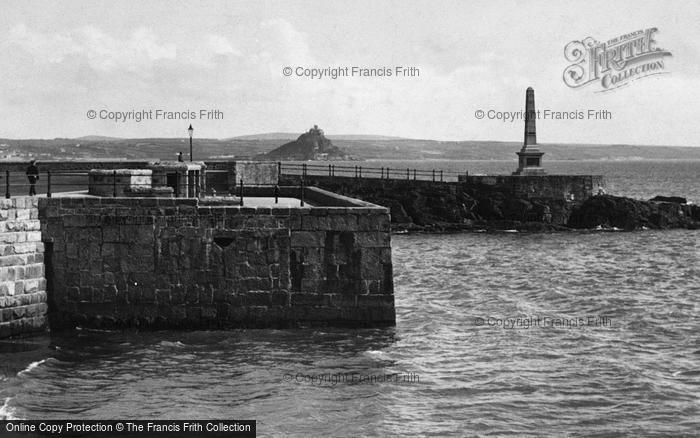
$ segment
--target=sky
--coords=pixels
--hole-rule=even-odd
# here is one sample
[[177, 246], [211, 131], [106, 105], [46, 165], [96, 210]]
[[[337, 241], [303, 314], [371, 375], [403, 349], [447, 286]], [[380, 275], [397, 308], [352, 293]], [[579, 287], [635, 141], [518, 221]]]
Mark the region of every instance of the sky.
[[[370, 134], [441, 140], [523, 141], [523, 122], [494, 119], [496, 112], [522, 111], [527, 87], [534, 87], [537, 109], [553, 111], [537, 121], [539, 143], [578, 143], [700, 146], [700, 3], [689, 1], [524, 1], [258, 1], [4, 1], [0, 24], [0, 48], [4, 55], [0, 67], [0, 138], [47, 138], [95, 135], [122, 137], [186, 137], [190, 122], [198, 137], [221, 138], [269, 132], [303, 132], [316, 123], [328, 134]], [[632, 81], [626, 86], [602, 93], [600, 83], [570, 89], [562, 79], [569, 64], [563, 50], [569, 42], [591, 37], [601, 42], [648, 27], [656, 29], [655, 44], [672, 54], [663, 58], [663, 73]], [[392, 77], [357, 76], [315, 79], [296, 74], [306, 69], [354, 67], [392, 70]], [[584, 113], [584, 118], [555, 120], [553, 112]], [[396, 76], [398, 66], [418, 68], [418, 76]], [[117, 121], [109, 117], [134, 111], [131, 121]], [[590, 118], [588, 110], [607, 111], [607, 119]], [[151, 119], [133, 120], [141, 111], [150, 111]], [[477, 110], [484, 110], [484, 119], [476, 118]], [[292, 76], [285, 76], [285, 67], [291, 67]]]

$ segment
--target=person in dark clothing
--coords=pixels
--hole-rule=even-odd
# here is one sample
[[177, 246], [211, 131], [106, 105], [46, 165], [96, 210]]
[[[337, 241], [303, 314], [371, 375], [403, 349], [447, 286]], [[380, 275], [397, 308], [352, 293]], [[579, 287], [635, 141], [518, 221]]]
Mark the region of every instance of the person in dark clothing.
[[179, 152], [178, 155], [177, 161], [179, 162], [183, 162], [184, 160], [183, 161], [183, 156], [182, 152]]
[[29, 191], [29, 196], [36, 196], [36, 191], [35, 187], [36, 183], [39, 179], [39, 170], [36, 164], [36, 160], [31, 160], [30, 164], [27, 169], [26, 172], [30, 186]]

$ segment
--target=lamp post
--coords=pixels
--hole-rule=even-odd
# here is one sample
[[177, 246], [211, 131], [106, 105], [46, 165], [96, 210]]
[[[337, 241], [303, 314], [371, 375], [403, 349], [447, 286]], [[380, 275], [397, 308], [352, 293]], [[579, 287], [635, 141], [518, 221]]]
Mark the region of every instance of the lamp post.
[[191, 124], [190, 125], [188, 129], [190, 141], [190, 161], [193, 161], [193, 151], [192, 144], [193, 132], [194, 130]]

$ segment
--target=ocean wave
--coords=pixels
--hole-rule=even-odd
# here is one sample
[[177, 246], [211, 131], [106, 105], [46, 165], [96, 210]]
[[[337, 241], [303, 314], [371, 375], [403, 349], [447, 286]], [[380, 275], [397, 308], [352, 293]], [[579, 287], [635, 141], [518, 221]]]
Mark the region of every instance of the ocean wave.
[[29, 373], [41, 365], [48, 362], [54, 358], [47, 358], [39, 361], [36, 361], [31, 363], [24, 369], [18, 372], [16, 376], [21, 377]]
[[16, 417], [16, 413], [14, 408], [10, 404], [13, 398], [14, 397], [6, 397], [3, 404], [0, 408], [0, 420], [6, 421], [9, 420], [18, 420], [21, 418]]
[[185, 346], [186, 345], [179, 341], [161, 341], [158, 345], [159, 347], [174, 348], [184, 348]]

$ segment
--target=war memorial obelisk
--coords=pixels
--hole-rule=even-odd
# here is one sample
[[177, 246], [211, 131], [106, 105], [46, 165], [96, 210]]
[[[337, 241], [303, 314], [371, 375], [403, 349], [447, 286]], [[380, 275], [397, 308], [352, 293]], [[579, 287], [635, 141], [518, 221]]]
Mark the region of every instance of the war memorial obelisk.
[[518, 169], [512, 174], [525, 176], [542, 175], [546, 173], [541, 166], [541, 159], [544, 154], [538, 150], [536, 136], [536, 122], [537, 114], [535, 109], [534, 90], [529, 86], [526, 91], [525, 119], [524, 136], [524, 145], [518, 153], [519, 161]]

